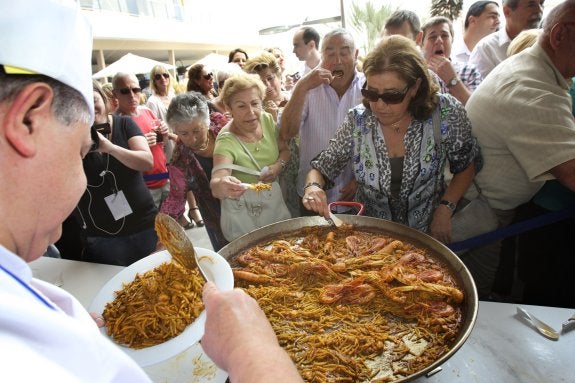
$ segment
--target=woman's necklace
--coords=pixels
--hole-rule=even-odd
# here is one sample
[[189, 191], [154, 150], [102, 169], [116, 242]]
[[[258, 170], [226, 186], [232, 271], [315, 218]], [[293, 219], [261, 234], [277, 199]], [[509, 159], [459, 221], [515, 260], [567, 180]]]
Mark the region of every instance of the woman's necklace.
[[401, 133], [401, 124], [404, 119], [409, 115], [407, 114], [401, 118], [401, 119], [390, 125], [391, 129], [397, 134]]
[[210, 135], [209, 130], [207, 134], [207, 139], [204, 145], [201, 147], [195, 150], [196, 151], [206, 151], [204, 150], [208, 149], [210, 142]]

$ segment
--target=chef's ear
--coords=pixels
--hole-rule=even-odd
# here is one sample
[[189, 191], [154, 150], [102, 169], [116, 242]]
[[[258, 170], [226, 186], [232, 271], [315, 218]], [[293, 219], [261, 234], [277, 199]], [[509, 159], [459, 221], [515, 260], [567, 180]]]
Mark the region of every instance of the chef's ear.
[[18, 92], [12, 101], [8, 103], [5, 115], [1, 123], [6, 141], [16, 152], [25, 157], [33, 157], [36, 153], [39, 140], [39, 134], [41, 127], [46, 126], [53, 119], [52, 110], [53, 90], [48, 84], [37, 82], [28, 85]]

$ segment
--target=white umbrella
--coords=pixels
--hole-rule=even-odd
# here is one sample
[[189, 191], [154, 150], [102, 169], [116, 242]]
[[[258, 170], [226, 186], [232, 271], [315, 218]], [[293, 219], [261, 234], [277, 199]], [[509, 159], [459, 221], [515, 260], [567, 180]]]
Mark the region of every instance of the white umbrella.
[[[223, 55], [215, 53], [210, 53], [194, 63], [194, 65], [200, 63], [206, 67], [210, 69], [215, 70], [220, 69], [228, 63], [228, 56]], [[185, 69], [189, 70], [190, 66]]]
[[115, 62], [103, 69], [93, 75], [93, 78], [96, 79], [114, 76], [116, 73], [121, 72], [136, 74], [144, 73], [145, 74], [149, 73], [154, 66], [161, 65], [167, 69], [174, 69], [175, 66], [136, 55], [128, 53]]

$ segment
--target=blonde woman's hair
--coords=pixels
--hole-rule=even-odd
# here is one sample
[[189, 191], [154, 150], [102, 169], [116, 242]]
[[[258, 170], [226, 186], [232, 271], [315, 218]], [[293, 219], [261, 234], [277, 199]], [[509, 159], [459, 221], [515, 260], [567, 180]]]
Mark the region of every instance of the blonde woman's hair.
[[281, 69], [277, 60], [273, 54], [268, 52], [264, 52], [259, 55], [248, 60], [245, 64], [243, 70], [248, 73], [252, 73], [259, 74], [263, 69], [269, 68], [274, 74], [278, 75], [281, 73]]
[[241, 74], [235, 74], [231, 76], [226, 80], [223, 88], [220, 94], [221, 99], [226, 106], [230, 107], [231, 98], [240, 92], [255, 87], [261, 100], [264, 99], [266, 89], [265, 86], [258, 75], [243, 73]]
[[509, 57], [518, 53], [531, 46], [535, 44], [539, 35], [544, 31], [541, 29], [528, 29], [521, 32], [511, 41], [507, 49], [507, 56]]

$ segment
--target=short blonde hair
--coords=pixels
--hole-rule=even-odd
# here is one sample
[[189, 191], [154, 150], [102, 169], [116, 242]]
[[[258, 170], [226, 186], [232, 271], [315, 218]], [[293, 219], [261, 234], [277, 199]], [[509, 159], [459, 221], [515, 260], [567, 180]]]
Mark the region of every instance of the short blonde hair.
[[519, 33], [510, 43], [507, 49], [507, 56], [509, 57], [516, 54], [533, 45], [534, 45], [538, 38], [538, 36], [544, 31], [541, 29], [527, 29]]
[[245, 64], [243, 70], [249, 73], [255, 73], [257, 74], [268, 67], [274, 74], [278, 75], [281, 73], [281, 69], [275, 57], [272, 53], [264, 52], [259, 55], [248, 60]]
[[226, 80], [223, 88], [220, 94], [221, 99], [226, 106], [230, 107], [231, 98], [240, 92], [248, 89], [255, 88], [258, 92], [259, 97], [263, 101], [266, 89], [265, 86], [258, 75], [243, 73], [241, 74], [235, 74], [231, 76]]

